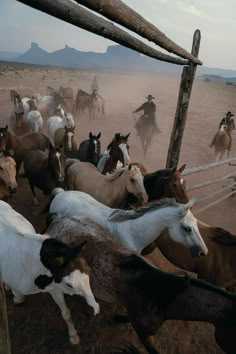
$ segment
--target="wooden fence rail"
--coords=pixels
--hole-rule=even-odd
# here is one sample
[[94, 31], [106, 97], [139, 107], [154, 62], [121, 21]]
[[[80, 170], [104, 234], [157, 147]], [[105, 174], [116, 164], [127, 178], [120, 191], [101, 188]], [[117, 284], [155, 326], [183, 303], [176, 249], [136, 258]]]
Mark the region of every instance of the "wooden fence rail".
[[201, 172], [209, 169], [212, 168], [227, 164], [229, 164], [229, 166], [232, 162], [236, 162], [236, 158], [230, 158], [225, 160], [213, 162], [208, 164], [206, 164], [199, 166], [184, 170], [182, 174], [185, 176], [199, 172]]

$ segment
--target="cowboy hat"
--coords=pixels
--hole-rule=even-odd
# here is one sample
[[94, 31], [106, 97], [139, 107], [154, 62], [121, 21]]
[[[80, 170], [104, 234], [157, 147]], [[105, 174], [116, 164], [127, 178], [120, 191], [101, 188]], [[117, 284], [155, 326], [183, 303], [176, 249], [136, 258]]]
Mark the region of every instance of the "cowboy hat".
[[235, 115], [230, 112], [232, 111], [228, 111], [226, 115], [228, 116], [228, 115], [232, 117], [233, 116]]
[[155, 99], [155, 97], [154, 97], [150, 94], [145, 98], [150, 99]]

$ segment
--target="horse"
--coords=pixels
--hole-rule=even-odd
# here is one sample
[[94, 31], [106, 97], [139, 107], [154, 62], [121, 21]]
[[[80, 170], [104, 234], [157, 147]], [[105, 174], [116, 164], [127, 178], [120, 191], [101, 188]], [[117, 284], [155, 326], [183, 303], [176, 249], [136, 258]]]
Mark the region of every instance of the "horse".
[[49, 136], [51, 143], [54, 144], [54, 135], [57, 129], [62, 128], [66, 128], [64, 127], [70, 128], [74, 128], [75, 126], [74, 120], [72, 114], [68, 113], [65, 113], [64, 117], [62, 118], [58, 116], [53, 116], [48, 119], [47, 124]]
[[[182, 173], [187, 165], [185, 164], [178, 169], [176, 167], [159, 170], [155, 172], [149, 173], [144, 175], [144, 185], [146, 190], [149, 197], [149, 201], [152, 201], [163, 198], [175, 198], [177, 202], [182, 203], [186, 203], [189, 201], [189, 197], [186, 186], [186, 181], [182, 175]], [[137, 207], [139, 205], [136, 199], [133, 195], [128, 195], [127, 205], [133, 205]]]
[[82, 141], [80, 145], [77, 153], [69, 157], [74, 157], [78, 158], [81, 162], [88, 162], [94, 165], [96, 167], [100, 158], [101, 150], [101, 142], [100, 144], [101, 131], [97, 136], [92, 134], [90, 131], [89, 135], [89, 139]]
[[36, 110], [32, 111], [30, 111], [27, 115], [27, 123], [30, 131], [38, 133], [38, 132], [42, 131], [43, 125], [43, 119], [40, 112]]
[[13, 210], [9, 204], [0, 201], [0, 270], [1, 278], [12, 290], [14, 304], [21, 304], [24, 300], [24, 295], [31, 295], [43, 292], [48, 292], [59, 307], [63, 318], [67, 325], [68, 329], [70, 342], [73, 344], [79, 344], [79, 338], [71, 317], [71, 313], [65, 302], [64, 294], [82, 296], [93, 309], [95, 315], [99, 313], [99, 306], [95, 299], [90, 287], [90, 270], [86, 261], [80, 256], [84, 243], [79, 246], [69, 246], [62, 242], [51, 238], [47, 235], [37, 234], [32, 226], [24, 217]]
[[108, 231], [120, 242], [135, 252], [139, 253], [156, 239], [161, 232], [167, 229], [171, 238], [176, 241], [181, 243], [188, 248], [193, 256], [207, 255], [208, 250], [199, 232], [196, 220], [190, 210], [196, 201], [193, 199], [186, 204], [179, 204], [173, 199], [163, 199], [156, 202], [150, 203], [145, 206], [135, 210], [123, 210], [110, 208], [102, 204], [86, 193], [75, 191], [68, 191], [58, 188], [53, 191], [53, 198], [50, 206], [49, 213], [64, 216], [79, 216], [83, 215], [92, 219]]
[[59, 89], [58, 93], [63, 97], [66, 103], [67, 108], [69, 112], [74, 113], [75, 111], [75, 102], [73, 98], [74, 95], [73, 92], [72, 88], [68, 87], [66, 87], [60, 86]]
[[32, 150], [45, 150], [49, 148], [50, 142], [48, 138], [44, 135], [40, 133], [29, 133], [22, 136], [15, 136], [8, 131], [8, 127], [7, 124], [4, 128], [0, 128], [0, 152], [7, 150], [13, 152], [13, 156], [16, 162], [16, 169], [17, 174], [21, 166], [22, 161], [27, 153]]
[[[197, 274], [199, 278], [207, 281], [218, 286], [233, 289], [236, 285], [236, 270], [235, 266], [236, 252], [236, 235], [233, 235], [228, 231], [218, 227], [213, 227], [198, 220], [198, 227], [201, 235], [209, 250], [208, 255], [199, 259], [195, 259], [191, 258], [184, 248], [178, 243], [171, 241], [167, 232], [162, 233], [155, 241], [152, 245], [143, 250], [142, 254], [145, 255], [150, 254], [156, 246], [169, 261], [178, 267]], [[153, 256], [152, 260], [155, 264], [155, 256]], [[175, 252], [172, 251], [174, 246]]]
[[79, 113], [83, 113], [86, 108], [90, 111], [90, 107], [91, 99], [90, 94], [84, 91], [79, 89], [77, 93], [75, 107], [76, 113], [81, 114]]
[[126, 136], [121, 135], [120, 133], [116, 133], [112, 141], [107, 147], [107, 149], [101, 157], [97, 165], [97, 170], [103, 174], [114, 172], [113, 171], [117, 168], [117, 164], [119, 160], [121, 162], [123, 166], [128, 165], [130, 162], [129, 151], [128, 139], [130, 134], [129, 132]]
[[11, 127], [13, 131], [16, 135], [21, 135], [28, 132], [29, 130], [26, 117], [27, 117], [27, 113], [29, 112], [30, 108], [29, 104], [27, 103], [29, 99], [27, 98], [23, 99], [22, 100], [20, 95], [14, 90], [10, 90], [10, 95], [12, 103], [13, 101], [14, 107], [10, 117]]
[[128, 193], [134, 194], [143, 204], [147, 203], [148, 199], [143, 183], [143, 177], [137, 167], [131, 165], [127, 168], [121, 168], [116, 170], [113, 174], [106, 176], [103, 175], [98, 172], [95, 166], [89, 163], [81, 162], [75, 162], [67, 169], [66, 176], [66, 185], [69, 190], [75, 190], [84, 192], [89, 194], [97, 200], [107, 206], [115, 208], [121, 208], [126, 204]]
[[38, 201], [35, 192], [34, 188], [35, 186], [44, 192], [45, 195], [49, 194], [55, 187], [60, 185], [64, 180], [65, 172], [64, 174], [65, 166], [65, 158], [61, 148], [55, 148], [51, 146], [48, 154], [44, 152], [39, 150], [35, 150], [30, 152], [25, 156], [24, 161], [24, 167], [25, 175], [28, 180], [34, 199], [34, 203], [38, 206]]
[[2, 152], [4, 153], [0, 153], [0, 199], [3, 200], [7, 201], [11, 195], [12, 194], [16, 192], [17, 185], [16, 178], [16, 163], [15, 161], [8, 152]]
[[105, 102], [104, 98], [100, 95], [94, 90], [91, 95], [90, 98], [90, 104], [89, 108], [90, 112], [90, 119], [92, 119], [94, 120], [96, 116], [101, 119], [104, 118], [105, 118]]
[[159, 270], [144, 258], [129, 250], [120, 243], [112, 239], [111, 235], [90, 219], [83, 217], [58, 217], [53, 220], [47, 230], [49, 235], [69, 245], [73, 244], [78, 245], [82, 242], [87, 241], [81, 253], [91, 267], [91, 286], [96, 297], [100, 300], [122, 306], [127, 311], [128, 317], [141, 342], [149, 354], [159, 354], [150, 337], [155, 335], [163, 323], [167, 320], [176, 320], [209, 322], [216, 327], [215, 337], [217, 342], [223, 350], [235, 347], [236, 315], [236, 296], [205, 282], [188, 277], [179, 276]]
[[55, 131], [54, 138], [54, 146], [59, 146], [63, 147], [63, 151], [66, 157], [71, 157], [71, 153], [72, 155], [74, 151], [77, 151], [77, 146], [75, 142], [74, 143], [75, 130], [75, 126], [74, 128], [70, 128], [64, 127], [66, 128], [59, 128]]
[[228, 129], [226, 125], [221, 125], [221, 126], [215, 138], [215, 140], [213, 144], [215, 148], [215, 156], [217, 161], [222, 160], [224, 154], [227, 152], [227, 157], [229, 157], [230, 138], [228, 134]]
[[41, 96], [40, 94], [35, 94], [32, 96], [32, 100], [33, 100], [37, 108], [40, 112], [44, 119], [45, 119], [51, 116], [58, 106], [61, 105], [64, 109], [68, 109], [65, 101], [64, 98], [55, 91], [54, 92], [53, 90], [52, 95]]
[[[150, 146], [152, 141], [152, 139], [155, 133], [155, 129], [152, 123], [148, 120], [145, 118], [140, 117], [141, 121], [136, 123], [137, 126], [137, 133], [140, 137], [141, 142], [144, 155], [146, 155], [147, 150]], [[140, 124], [137, 125], [137, 123], [142, 123]]]

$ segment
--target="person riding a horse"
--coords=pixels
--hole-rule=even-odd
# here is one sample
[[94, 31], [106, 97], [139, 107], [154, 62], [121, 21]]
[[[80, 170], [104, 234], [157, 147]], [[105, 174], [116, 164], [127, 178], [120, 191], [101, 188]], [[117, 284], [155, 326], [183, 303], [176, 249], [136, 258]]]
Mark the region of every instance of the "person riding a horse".
[[[223, 117], [219, 125], [219, 130], [223, 124], [227, 126], [227, 132], [230, 140], [229, 149], [228, 148], [229, 152], [231, 150], [232, 142], [232, 135], [231, 137], [232, 130], [235, 130], [235, 123], [233, 118], [231, 118], [235, 115], [230, 112], [232, 111], [228, 111], [225, 117]], [[212, 148], [216, 141], [216, 139], [218, 136], [219, 132], [217, 132], [214, 137], [210, 145]]]
[[160, 132], [157, 125], [155, 115], [156, 110], [156, 106], [154, 102], [153, 103], [153, 99], [156, 99], [150, 94], [145, 98], [147, 98], [147, 102], [144, 103], [134, 111], [132, 112], [135, 113], [136, 113], [143, 110], [145, 112], [144, 113], [135, 124], [135, 128], [137, 129], [137, 135], [140, 135], [139, 132], [145, 124], [148, 123], [152, 125], [156, 133]]

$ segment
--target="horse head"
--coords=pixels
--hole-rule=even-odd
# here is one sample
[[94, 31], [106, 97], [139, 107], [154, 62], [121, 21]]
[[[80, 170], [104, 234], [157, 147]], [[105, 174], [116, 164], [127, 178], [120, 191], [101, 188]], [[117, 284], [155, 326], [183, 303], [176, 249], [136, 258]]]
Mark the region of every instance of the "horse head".
[[53, 147], [51, 144], [49, 151], [49, 165], [55, 177], [57, 182], [63, 182], [65, 177], [65, 157], [63, 152], [63, 148], [62, 146], [58, 147]]
[[128, 168], [128, 170], [126, 182], [126, 187], [129, 193], [135, 195], [142, 204], [146, 204], [148, 201], [148, 196], [144, 186], [144, 178], [140, 171], [140, 170], [137, 165], [134, 165], [130, 164]]
[[101, 133], [100, 131], [99, 134], [97, 136], [92, 134], [92, 132], [90, 132], [89, 135], [89, 140], [88, 151], [89, 161], [95, 165], [96, 166], [97, 166], [101, 153], [101, 145], [100, 141]]
[[6, 150], [7, 149], [8, 137], [8, 125], [4, 126], [6, 127], [0, 128], [0, 150], [1, 152]]
[[69, 151], [76, 150], [76, 145], [74, 141], [74, 139], [75, 127], [71, 128], [72, 127], [68, 128], [66, 125], [65, 128], [63, 140], [64, 149], [65, 151]]
[[129, 152], [128, 138], [130, 134], [130, 133], [125, 136], [123, 136], [119, 133], [116, 133], [111, 143], [108, 145], [107, 150], [108, 150], [112, 160], [117, 162], [119, 161], [121, 162], [123, 166], [129, 165], [130, 161]]
[[11, 193], [15, 193], [16, 191], [17, 186], [16, 177], [16, 163], [15, 161], [8, 152], [4, 151], [0, 156], [0, 179], [4, 181], [6, 185], [10, 192]]

